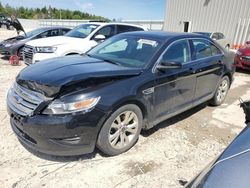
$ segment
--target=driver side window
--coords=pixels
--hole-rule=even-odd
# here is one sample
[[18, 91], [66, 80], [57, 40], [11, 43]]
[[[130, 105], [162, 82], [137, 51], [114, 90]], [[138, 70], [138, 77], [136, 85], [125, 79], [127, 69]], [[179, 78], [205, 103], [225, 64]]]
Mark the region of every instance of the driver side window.
[[105, 40], [106, 39], [114, 35], [115, 33], [115, 26], [113, 25], [110, 25], [106, 26], [102, 28], [98, 31], [96, 33], [94, 36], [94, 37], [98, 35], [104, 35], [105, 36]]
[[186, 40], [180, 40], [182, 41], [175, 42], [172, 44], [170, 46], [164, 53], [161, 58], [161, 62], [176, 62], [184, 64], [190, 62], [191, 60], [191, 55], [189, 46], [189, 42]]
[[48, 37], [49, 32], [47, 31], [45, 32], [44, 32], [38, 35], [37, 38], [40, 39], [38, 38], [43, 38]]

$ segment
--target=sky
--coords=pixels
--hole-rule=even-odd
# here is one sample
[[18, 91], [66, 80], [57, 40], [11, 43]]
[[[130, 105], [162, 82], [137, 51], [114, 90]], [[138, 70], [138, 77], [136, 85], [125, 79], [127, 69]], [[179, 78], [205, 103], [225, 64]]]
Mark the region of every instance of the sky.
[[134, 19], [151, 20], [163, 20], [165, 15], [165, 0], [0, 0], [4, 6], [7, 3], [12, 6], [17, 7], [23, 6], [24, 7], [35, 8], [39, 8], [50, 5], [57, 8], [74, 10], [78, 10], [105, 17], [111, 19]]

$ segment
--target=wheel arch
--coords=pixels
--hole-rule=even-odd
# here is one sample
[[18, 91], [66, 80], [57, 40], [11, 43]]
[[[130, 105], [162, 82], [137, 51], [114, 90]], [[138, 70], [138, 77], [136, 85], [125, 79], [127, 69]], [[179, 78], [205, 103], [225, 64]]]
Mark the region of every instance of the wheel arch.
[[230, 87], [231, 85], [233, 80], [232, 75], [228, 72], [226, 73], [221, 77], [224, 78], [222, 77], [227, 76], [228, 77], [230, 82]]
[[[138, 106], [142, 113], [143, 121], [142, 129], [143, 127], [143, 129], [147, 127], [148, 123], [148, 112], [147, 108], [145, 104], [143, 104], [143, 102], [137, 99], [129, 99], [125, 101], [121, 101], [117, 103], [114, 105], [113, 106], [112, 111], [111, 109], [106, 117], [104, 123], [111, 115], [111, 114], [121, 107], [125, 105], [133, 104], [137, 106]], [[101, 126], [102, 128], [102, 125]]]

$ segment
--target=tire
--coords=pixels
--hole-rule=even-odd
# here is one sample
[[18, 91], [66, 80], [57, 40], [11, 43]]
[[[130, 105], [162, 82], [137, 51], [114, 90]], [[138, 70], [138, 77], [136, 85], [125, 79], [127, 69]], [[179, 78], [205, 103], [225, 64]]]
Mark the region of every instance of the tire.
[[228, 76], [224, 76], [221, 80], [218, 87], [217, 88], [214, 96], [211, 101], [211, 104], [215, 106], [217, 106], [221, 105], [224, 101], [227, 95], [230, 85], [230, 81]]
[[103, 125], [97, 139], [97, 148], [101, 150], [104, 153], [111, 156], [118, 155], [132, 148], [137, 141], [142, 128], [143, 118], [142, 113], [139, 107], [133, 104], [129, 104], [121, 107], [111, 114], [111, 115], [106, 121]]

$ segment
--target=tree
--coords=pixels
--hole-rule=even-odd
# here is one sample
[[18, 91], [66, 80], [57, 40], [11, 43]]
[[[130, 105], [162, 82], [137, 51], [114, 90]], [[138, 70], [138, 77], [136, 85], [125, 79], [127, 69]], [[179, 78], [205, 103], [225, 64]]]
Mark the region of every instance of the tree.
[[82, 12], [78, 10], [73, 11], [69, 10], [61, 9], [54, 8], [50, 6], [48, 8], [45, 6], [41, 8], [26, 8], [22, 6], [17, 8], [12, 7], [8, 4], [7, 3], [4, 7], [1, 2], [0, 0], [0, 13], [8, 14], [11, 15], [15, 14], [14, 15], [19, 18], [32, 19], [58, 19], [62, 18], [63, 19], [76, 19], [78, 20], [83, 19], [90, 20], [88, 19], [109, 21], [108, 19], [103, 17], [90, 14], [86, 12]]

